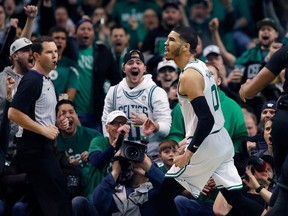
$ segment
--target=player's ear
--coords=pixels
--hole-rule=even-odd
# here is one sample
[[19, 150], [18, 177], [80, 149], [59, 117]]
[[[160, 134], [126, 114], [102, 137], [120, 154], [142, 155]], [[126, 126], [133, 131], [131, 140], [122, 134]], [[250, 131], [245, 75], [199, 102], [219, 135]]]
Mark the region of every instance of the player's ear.
[[188, 50], [189, 52], [190, 48], [190, 44], [188, 43], [184, 43], [184, 47], [183, 45], [184, 51], [187, 51]]
[[122, 67], [122, 71], [126, 74], [125, 70], [125, 66], [123, 62]]

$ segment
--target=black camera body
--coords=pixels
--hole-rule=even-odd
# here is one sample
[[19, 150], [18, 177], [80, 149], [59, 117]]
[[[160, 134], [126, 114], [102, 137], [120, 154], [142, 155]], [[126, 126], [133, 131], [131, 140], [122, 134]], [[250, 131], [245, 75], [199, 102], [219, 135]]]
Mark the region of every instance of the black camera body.
[[254, 156], [251, 156], [248, 160], [248, 165], [251, 165], [251, 171], [253, 175], [255, 172], [255, 170], [259, 172], [261, 172], [265, 171], [266, 167], [265, 161], [262, 158]]
[[124, 158], [130, 161], [137, 162], [142, 162], [144, 159], [145, 154], [147, 145], [139, 142], [124, 140], [120, 148], [120, 155]]

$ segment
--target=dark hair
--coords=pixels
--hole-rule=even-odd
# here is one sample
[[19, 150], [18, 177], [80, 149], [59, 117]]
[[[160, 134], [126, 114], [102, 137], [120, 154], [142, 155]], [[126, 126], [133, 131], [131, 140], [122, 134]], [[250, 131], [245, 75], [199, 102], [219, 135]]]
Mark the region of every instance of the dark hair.
[[123, 29], [125, 33], [125, 35], [128, 35], [129, 33], [127, 29], [123, 26], [121, 25], [117, 24], [111, 27], [111, 29], [110, 33], [111, 31], [110, 35], [112, 35], [113, 30], [116, 29]]
[[178, 143], [175, 141], [171, 139], [167, 139], [165, 140], [164, 140], [159, 144], [158, 149], [159, 154], [163, 151], [167, 149], [173, 149], [173, 150], [179, 147]]
[[73, 110], [77, 110], [75, 108], [75, 104], [70, 100], [65, 99], [58, 101], [58, 104], [57, 102], [55, 109], [56, 111], [56, 115], [58, 113], [59, 109], [60, 106], [64, 104], [69, 104], [75, 109]]
[[191, 27], [181, 26], [177, 26], [172, 30], [180, 34], [179, 38], [190, 44], [190, 52], [193, 53], [194, 53], [196, 48], [198, 44], [198, 35]]
[[52, 36], [53, 32], [54, 33], [60, 32], [65, 33], [65, 34], [67, 38], [67, 32], [65, 28], [63, 27], [57, 26], [53, 26], [55, 27], [50, 28], [48, 34], [50, 36]]
[[32, 46], [32, 50], [33, 54], [35, 52], [39, 54], [41, 54], [41, 53], [43, 50], [43, 43], [46, 42], [54, 42], [54, 39], [50, 36], [40, 36], [36, 38], [33, 42]]

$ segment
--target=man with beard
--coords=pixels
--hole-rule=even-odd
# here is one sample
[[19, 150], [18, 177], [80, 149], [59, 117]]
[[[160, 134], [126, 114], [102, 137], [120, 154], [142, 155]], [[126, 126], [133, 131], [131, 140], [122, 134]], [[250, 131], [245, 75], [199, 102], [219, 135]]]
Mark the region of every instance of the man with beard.
[[[6, 81], [8, 76], [12, 77], [15, 81], [12, 97], [15, 93], [17, 89], [19, 83], [22, 77], [28, 70], [32, 68], [34, 63], [31, 49], [32, 43], [29, 39], [25, 38], [21, 38], [14, 41], [10, 47], [10, 58], [13, 66], [4, 67], [6, 68], [0, 73], [0, 84], [1, 82], [0, 89], [0, 121], [2, 121], [4, 113], [3, 112], [5, 106], [6, 100]], [[15, 144], [13, 144], [14, 136], [18, 130], [18, 125], [11, 121], [10, 125], [11, 125], [10, 129], [8, 149], [8, 154], [11, 154], [11, 156], [14, 154]]]
[[[88, 159], [88, 150], [92, 139], [98, 136], [102, 136], [102, 134], [96, 130], [82, 126], [78, 124], [79, 120], [77, 114], [75, 110], [75, 106], [73, 102], [69, 100], [63, 99], [58, 102], [56, 106], [56, 114], [57, 118], [56, 122], [60, 132], [60, 134], [57, 138], [56, 143], [57, 141], [56, 148], [57, 152], [64, 152], [68, 158], [69, 163], [81, 167], [82, 173], [82, 190], [86, 196], [89, 190], [88, 188], [89, 182], [94, 180], [90, 174], [90, 168], [91, 164]], [[62, 123], [64, 118], [67, 118], [69, 122], [69, 127], [65, 127]]]

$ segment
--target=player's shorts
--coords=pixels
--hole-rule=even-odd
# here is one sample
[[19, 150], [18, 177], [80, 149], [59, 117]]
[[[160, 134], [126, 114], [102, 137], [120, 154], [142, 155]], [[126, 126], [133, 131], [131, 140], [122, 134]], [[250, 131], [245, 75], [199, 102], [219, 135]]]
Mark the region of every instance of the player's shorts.
[[[229, 190], [238, 189], [242, 189], [242, 181], [234, 164], [234, 149], [232, 141], [228, 133], [224, 127], [219, 132], [210, 134], [205, 139], [198, 149], [193, 155], [190, 160], [189, 164], [185, 166], [181, 169], [173, 165], [164, 177], [169, 178], [174, 178], [187, 190], [196, 198], [197, 198], [207, 182], [210, 177], [213, 177], [217, 187], [220, 188], [225, 188]], [[187, 140], [187, 146], [189, 142], [190, 144], [190, 140]]]

